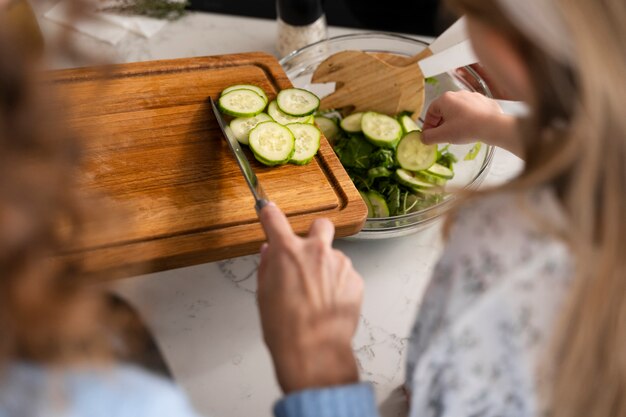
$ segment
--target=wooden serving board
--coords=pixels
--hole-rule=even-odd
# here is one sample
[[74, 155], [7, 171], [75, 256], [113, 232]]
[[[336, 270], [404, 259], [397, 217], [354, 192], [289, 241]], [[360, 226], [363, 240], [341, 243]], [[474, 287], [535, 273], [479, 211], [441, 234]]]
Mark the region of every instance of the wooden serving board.
[[[242, 54], [127, 64], [110, 67], [104, 72], [100, 69], [76, 69], [53, 72], [53, 78], [67, 103], [70, 125], [78, 131], [83, 141], [82, 190], [90, 195], [100, 196], [107, 211], [117, 215], [115, 223], [95, 222], [88, 225], [79, 245], [66, 255], [80, 260], [87, 271], [126, 275], [138, 265], [146, 273], [256, 253], [265, 238], [254, 209], [254, 201], [211, 111], [207, 97], [217, 98], [223, 89], [233, 84], [250, 83], [263, 87], [271, 101], [280, 90], [292, 86], [275, 57], [261, 53]], [[325, 138], [316, 158], [306, 166], [288, 165], [270, 168], [259, 164], [248, 151], [247, 156], [270, 199], [286, 212], [295, 231], [303, 235], [317, 217], [329, 217], [336, 226], [336, 237], [356, 234], [364, 224], [367, 209]]]

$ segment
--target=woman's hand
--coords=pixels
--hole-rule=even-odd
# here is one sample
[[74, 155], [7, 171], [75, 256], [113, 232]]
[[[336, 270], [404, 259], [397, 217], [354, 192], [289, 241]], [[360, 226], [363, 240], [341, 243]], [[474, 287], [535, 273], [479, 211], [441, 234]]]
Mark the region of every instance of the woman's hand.
[[358, 381], [358, 372], [351, 346], [351, 342], [357, 327], [362, 299], [363, 286], [362, 279], [344, 254], [332, 248], [334, 227], [329, 220], [319, 219], [314, 222], [307, 237], [302, 238], [294, 234], [285, 215], [272, 203], [260, 212], [260, 218], [269, 242], [262, 247], [260, 264], [258, 272], [258, 302], [264, 338], [273, 359], [278, 381], [285, 393], [311, 388], [353, 383]]
[[463, 144], [481, 141], [491, 145], [501, 147], [520, 156], [524, 152], [518, 130], [516, 117], [503, 114], [497, 102], [480, 94], [466, 91], [457, 92], [446, 92], [432, 102], [428, 110], [424, 121], [422, 139], [425, 144], [444, 143]]

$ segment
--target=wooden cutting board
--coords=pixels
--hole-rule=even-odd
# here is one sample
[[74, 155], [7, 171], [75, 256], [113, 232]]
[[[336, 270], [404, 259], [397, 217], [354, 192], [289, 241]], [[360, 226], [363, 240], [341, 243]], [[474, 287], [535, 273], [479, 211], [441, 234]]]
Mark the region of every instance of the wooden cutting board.
[[[100, 69], [77, 69], [54, 72], [53, 77], [66, 102], [71, 126], [81, 135], [84, 154], [81, 175], [82, 192], [100, 199], [98, 205], [115, 214], [115, 221], [97, 221], [88, 225], [79, 245], [66, 255], [82, 262], [83, 268], [89, 272], [103, 272], [110, 277], [145, 272], [152, 272], [256, 253], [265, 238], [254, 209], [254, 201], [211, 111], [207, 97], [217, 98], [223, 89], [233, 84], [250, 83], [263, 87], [271, 101], [280, 90], [292, 86], [275, 57], [261, 53], [241, 54], [127, 64], [110, 67], [104, 72]], [[304, 235], [315, 218], [329, 217], [337, 227], [336, 236], [341, 237], [357, 233], [365, 222], [367, 209], [325, 138], [316, 158], [306, 166], [288, 165], [270, 168], [259, 164], [247, 150], [248, 157], [270, 199], [286, 212], [295, 231]]]

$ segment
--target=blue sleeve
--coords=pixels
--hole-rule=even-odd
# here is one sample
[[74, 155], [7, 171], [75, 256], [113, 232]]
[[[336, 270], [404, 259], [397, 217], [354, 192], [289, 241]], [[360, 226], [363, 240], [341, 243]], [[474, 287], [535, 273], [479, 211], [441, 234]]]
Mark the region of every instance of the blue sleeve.
[[353, 384], [328, 388], [307, 390], [294, 393], [286, 396], [277, 403], [274, 408], [275, 417], [379, 417], [372, 387], [368, 384]]
[[59, 371], [37, 365], [17, 363], [7, 365], [6, 372], [0, 375], [0, 417], [16, 416], [101, 417], [199, 417], [183, 391], [171, 381], [157, 376], [139, 368], [127, 365], [93, 368], [85, 366]]

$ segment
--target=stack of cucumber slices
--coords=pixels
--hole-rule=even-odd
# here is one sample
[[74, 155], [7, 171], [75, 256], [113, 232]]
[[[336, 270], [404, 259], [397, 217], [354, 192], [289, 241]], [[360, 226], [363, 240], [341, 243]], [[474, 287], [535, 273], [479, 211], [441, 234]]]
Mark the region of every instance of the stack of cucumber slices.
[[328, 112], [316, 115], [315, 122], [333, 145], [335, 151], [368, 207], [368, 218], [391, 217], [415, 212], [443, 200], [445, 183], [454, 177], [455, 156], [443, 147], [440, 151], [436, 145], [426, 145], [421, 142], [421, 130], [408, 114], [402, 113], [394, 117], [370, 111], [351, 114], [343, 119], [338, 112]]
[[293, 88], [280, 91], [274, 101], [268, 103], [268, 97], [260, 87], [247, 84], [229, 86], [221, 93], [218, 103], [221, 112], [234, 118], [230, 123], [230, 128], [239, 142], [249, 146], [257, 160], [266, 165], [273, 166], [289, 163], [303, 165], [311, 161], [320, 147], [321, 132], [314, 124], [314, 115], [320, 104], [319, 98], [312, 93], [303, 89]]

